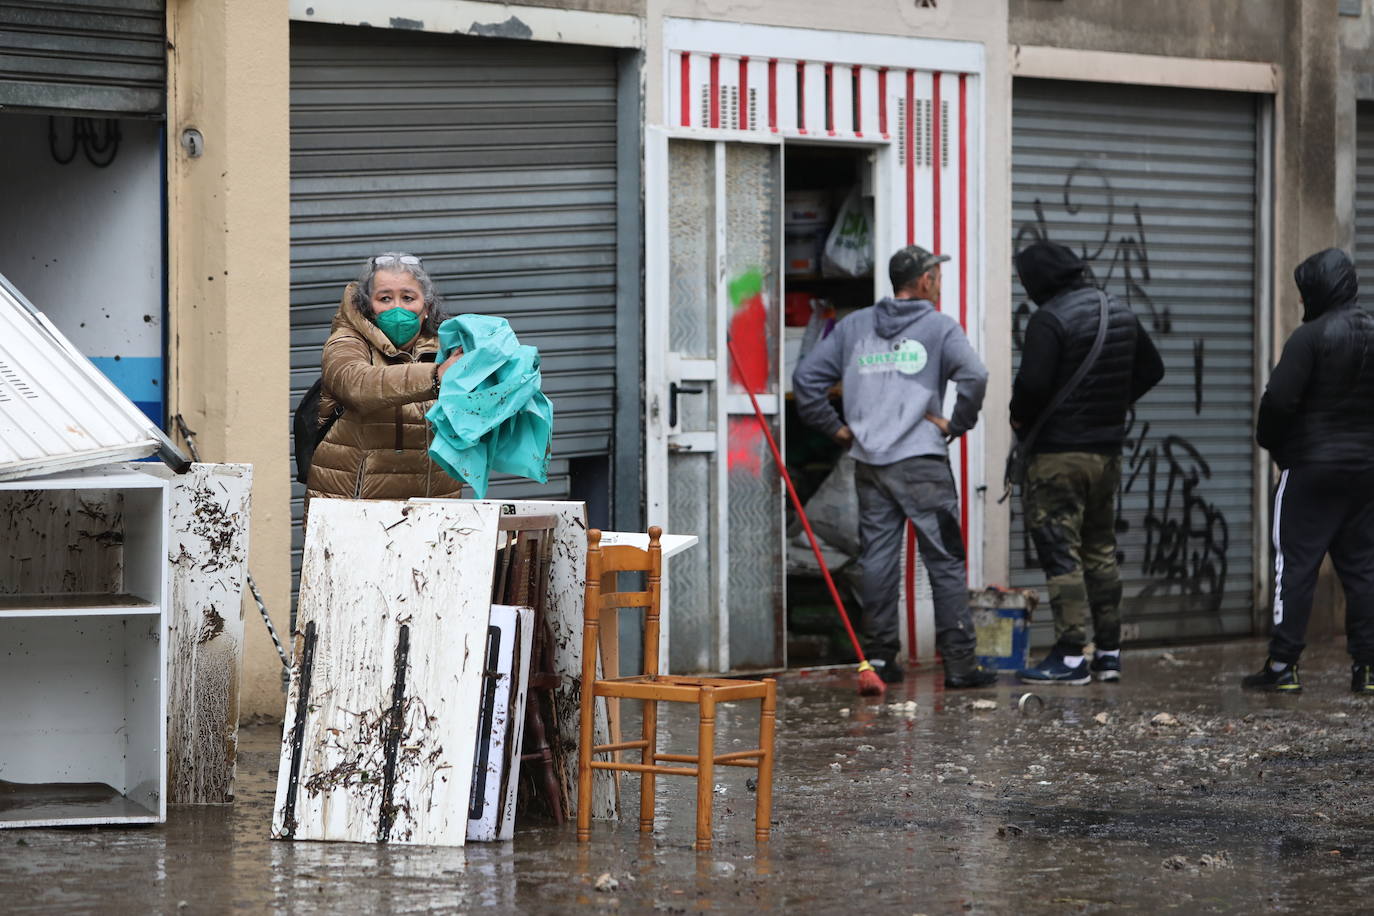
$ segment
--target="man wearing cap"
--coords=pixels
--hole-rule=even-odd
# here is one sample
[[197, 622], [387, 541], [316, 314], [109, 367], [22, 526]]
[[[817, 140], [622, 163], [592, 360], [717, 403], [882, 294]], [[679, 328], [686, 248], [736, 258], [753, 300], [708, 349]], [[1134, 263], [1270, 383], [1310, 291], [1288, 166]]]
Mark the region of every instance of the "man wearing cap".
[[[920, 553], [932, 583], [937, 646], [944, 663], [946, 687], [981, 687], [996, 681], [996, 674], [976, 664], [974, 628], [968, 606], [965, 558], [957, 493], [948, 458], [948, 443], [974, 427], [986, 388], [987, 372], [956, 320], [938, 312], [942, 263], [950, 257], [937, 256], [915, 245], [894, 253], [888, 267], [894, 295], [846, 317], [800, 361], [793, 378], [795, 403], [802, 419], [850, 450], [855, 458], [861, 544], [863, 635], [866, 653], [885, 682], [901, 682], [898, 600], [903, 526], [908, 519], [915, 525]], [[951, 380], [958, 388], [952, 417], [943, 416], [944, 391]], [[843, 419], [830, 402], [827, 391], [838, 382], [843, 384]]]

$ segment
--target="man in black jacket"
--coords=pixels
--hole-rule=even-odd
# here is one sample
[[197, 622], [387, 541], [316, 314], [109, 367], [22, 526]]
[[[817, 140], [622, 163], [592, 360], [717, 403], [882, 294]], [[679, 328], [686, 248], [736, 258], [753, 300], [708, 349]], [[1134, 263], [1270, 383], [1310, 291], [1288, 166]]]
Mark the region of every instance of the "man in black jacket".
[[[1120, 679], [1120, 605], [1122, 590], [1116, 558], [1115, 505], [1121, 470], [1121, 453], [1129, 407], [1163, 377], [1164, 367], [1156, 348], [1130, 308], [1090, 284], [1083, 261], [1064, 245], [1038, 241], [1017, 254], [1016, 267], [1022, 286], [1039, 307], [1028, 320], [1010, 408], [1012, 425], [1023, 440], [1040, 424], [1029, 446], [1030, 457], [1022, 498], [1026, 525], [1045, 573], [1055, 622], [1056, 644], [1041, 663], [1017, 674], [1029, 683], [1086, 684], [1094, 677], [1110, 682]], [[1106, 328], [1101, 348], [1084, 377], [1047, 416], [1052, 401], [1090, 356], [1101, 325], [1104, 297], [1107, 304]], [[1089, 612], [1092, 618], [1096, 651], [1091, 664], [1084, 658]]]
[[1269, 452], [1282, 471], [1274, 502], [1275, 595], [1269, 657], [1260, 671], [1243, 679], [1245, 688], [1300, 692], [1297, 663], [1302, 651], [1320, 564], [1329, 551], [1346, 596], [1348, 650], [1352, 657], [1352, 691], [1374, 695], [1374, 319], [1357, 305], [1357, 274], [1346, 253], [1329, 248], [1302, 261], [1293, 274], [1304, 305], [1303, 324], [1289, 337], [1259, 405], [1257, 443]]

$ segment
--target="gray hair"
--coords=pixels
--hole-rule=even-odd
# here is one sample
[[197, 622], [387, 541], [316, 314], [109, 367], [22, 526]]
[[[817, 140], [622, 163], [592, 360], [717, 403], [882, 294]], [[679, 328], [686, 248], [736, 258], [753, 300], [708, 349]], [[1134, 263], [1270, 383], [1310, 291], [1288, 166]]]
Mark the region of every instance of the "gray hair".
[[445, 318], [442, 308], [443, 301], [419, 257], [402, 252], [386, 252], [368, 258], [357, 279], [352, 300], [354, 308], [370, 321], [376, 322], [370, 303], [376, 273], [381, 270], [409, 274], [420, 287], [426, 311], [421, 328], [421, 335], [436, 336], [440, 325]]

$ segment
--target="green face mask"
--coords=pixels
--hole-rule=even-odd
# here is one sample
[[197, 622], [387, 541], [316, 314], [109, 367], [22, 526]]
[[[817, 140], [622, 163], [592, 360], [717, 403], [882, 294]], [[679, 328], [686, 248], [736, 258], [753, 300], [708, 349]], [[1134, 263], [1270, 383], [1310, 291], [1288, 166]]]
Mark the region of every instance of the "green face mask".
[[376, 316], [376, 324], [396, 347], [400, 347], [410, 342], [420, 330], [421, 324], [421, 317], [405, 308], [394, 307]]

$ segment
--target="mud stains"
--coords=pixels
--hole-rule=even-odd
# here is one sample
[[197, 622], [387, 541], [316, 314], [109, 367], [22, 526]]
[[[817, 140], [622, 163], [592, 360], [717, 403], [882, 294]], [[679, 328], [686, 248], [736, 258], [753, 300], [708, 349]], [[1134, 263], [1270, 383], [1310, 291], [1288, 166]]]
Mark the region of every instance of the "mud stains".
[[203, 620], [201, 628], [195, 642], [202, 645], [214, 639], [223, 633], [225, 628], [225, 621], [218, 611], [211, 607], [206, 607], [202, 610]]

